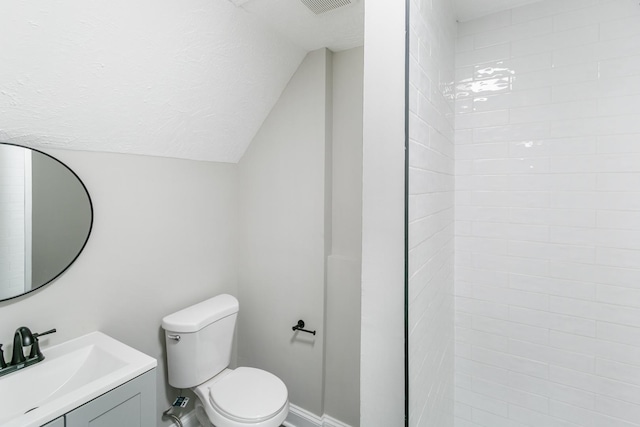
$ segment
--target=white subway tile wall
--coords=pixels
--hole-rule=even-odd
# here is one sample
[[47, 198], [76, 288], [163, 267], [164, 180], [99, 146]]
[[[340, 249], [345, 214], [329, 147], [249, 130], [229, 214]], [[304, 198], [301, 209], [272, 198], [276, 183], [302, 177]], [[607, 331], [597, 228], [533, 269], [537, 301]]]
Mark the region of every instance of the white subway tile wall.
[[[640, 3], [636, 0], [547, 0], [459, 24], [456, 52], [456, 127], [455, 148], [456, 170], [456, 286], [456, 427], [578, 427], [640, 426]], [[419, 184], [426, 191], [437, 183]]]
[[456, 24], [452, 0], [417, 1], [411, 0], [410, 5], [410, 50], [409, 99], [410, 137], [409, 158], [409, 246], [409, 310], [410, 336], [409, 340], [410, 404], [409, 422], [411, 426], [453, 427], [454, 423], [454, 240], [454, 84]]

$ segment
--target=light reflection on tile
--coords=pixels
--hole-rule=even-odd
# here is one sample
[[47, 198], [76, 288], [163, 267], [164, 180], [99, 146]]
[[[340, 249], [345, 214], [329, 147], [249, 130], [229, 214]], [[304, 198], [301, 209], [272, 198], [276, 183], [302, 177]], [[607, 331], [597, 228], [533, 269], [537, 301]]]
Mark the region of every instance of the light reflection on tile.
[[527, 425], [637, 425], [640, 400], [627, 398], [640, 384], [640, 290], [640, 44], [640, 6], [636, 0], [546, 0], [461, 25], [464, 42], [457, 54], [456, 87], [456, 246], [462, 253], [456, 257], [457, 314], [459, 318], [456, 355], [463, 377], [458, 380], [460, 425], [497, 425], [508, 427]]

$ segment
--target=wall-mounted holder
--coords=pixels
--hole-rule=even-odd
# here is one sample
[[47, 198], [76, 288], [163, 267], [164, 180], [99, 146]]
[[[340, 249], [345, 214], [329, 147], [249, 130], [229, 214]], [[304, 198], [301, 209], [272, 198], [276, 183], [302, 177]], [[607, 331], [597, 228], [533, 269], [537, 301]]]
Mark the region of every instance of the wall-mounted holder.
[[297, 323], [297, 325], [293, 326], [292, 329], [294, 331], [300, 331], [316, 335], [316, 331], [312, 331], [304, 329], [305, 323], [303, 320], [299, 320]]

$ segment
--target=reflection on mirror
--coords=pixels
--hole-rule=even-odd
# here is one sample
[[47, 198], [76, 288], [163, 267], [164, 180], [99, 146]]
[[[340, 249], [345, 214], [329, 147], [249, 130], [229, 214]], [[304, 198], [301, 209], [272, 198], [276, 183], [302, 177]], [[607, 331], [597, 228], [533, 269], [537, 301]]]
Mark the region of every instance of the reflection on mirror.
[[0, 142], [0, 301], [16, 297], [34, 290], [52, 281], [59, 276], [73, 263], [85, 246], [92, 228], [93, 214], [91, 200], [85, 186], [74, 172], [60, 161], [40, 151]]

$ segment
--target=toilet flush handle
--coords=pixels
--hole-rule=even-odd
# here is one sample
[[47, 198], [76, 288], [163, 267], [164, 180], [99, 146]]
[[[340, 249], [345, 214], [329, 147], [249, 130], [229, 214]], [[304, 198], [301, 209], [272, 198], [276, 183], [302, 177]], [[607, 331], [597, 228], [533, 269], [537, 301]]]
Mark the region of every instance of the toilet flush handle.
[[168, 334], [167, 337], [168, 339], [175, 340], [177, 342], [179, 342], [181, 338], [180, 335], [174, 334]]

